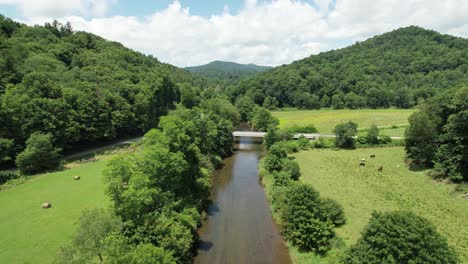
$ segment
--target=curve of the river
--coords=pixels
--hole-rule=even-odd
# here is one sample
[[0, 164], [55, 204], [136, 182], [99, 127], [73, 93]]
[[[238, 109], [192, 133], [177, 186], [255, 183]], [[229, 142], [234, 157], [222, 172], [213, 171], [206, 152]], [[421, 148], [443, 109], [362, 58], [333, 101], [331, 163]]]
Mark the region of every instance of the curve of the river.
[[248, 138], [241, 138], [236, 147], [234, 155], [224, 160], [222, 169], [218, 170], [213, 181], [213, 190], [211, 198], [212, 202], [208, 209], [208, 218], [199, 230], [200, 242], [197, 255], [194, 262], [198, 264], [214, 264], [218, 263], [229, 264], [253, 263], [257, 264], [266, 263], [291, 263], [287, 248], [281, 236], [280, 231], [273, 218], [263, 189], [258, 180], [258, 167], [262, 152], [262, 145], [254, 142]]

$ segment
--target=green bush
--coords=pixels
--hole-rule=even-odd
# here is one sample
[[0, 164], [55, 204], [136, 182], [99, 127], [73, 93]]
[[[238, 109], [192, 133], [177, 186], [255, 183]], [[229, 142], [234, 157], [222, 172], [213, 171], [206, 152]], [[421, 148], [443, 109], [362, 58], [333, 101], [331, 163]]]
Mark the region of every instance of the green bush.
[[50, 134], [33, 133], [29, 138], [26, 143], [26, 149], [18, 155], [16, 159], [16, 163], [21, 173], [26, 174], [32, 174], [46, 170], [55, 168], [59, 165], [59, 161], [58, 161], [60, 149], [53, 146], [52, 141], [52, 135]]
[[333, 146], [333, 144], [332, 140], [321, 137], [318, 138], [318, 139], [314, 141], [312, 145], [313, 145], [314, 148], [319, 148], [317, 149], [325, 148], [329, 148]]
[[304, 150], [309, 148], [311, 144], [311, 141], [303, 136], [301, 136], [297, 141], [297, 143], [300, 149]]
[[283, 165], [283, 159], [287, 157], [287, 153], [286, 152], [282, 147], [277, 144], [271, 146], [268, 156], [266, 157], [264, 165], [266, 169], [270, 174], [274, 171], [279, 171], [282, 169]]
[[10, 170], [8, 171], [0, 171], [0, 184], [3, 184], [9, 181], [10, 180], [18, 178], [19, 175], [18, 174], [16, 171], [12, 171]]
[[342, 263], [351, 264], [366, 263], [370, 264], [391, 263], [436, 263], [453, 264], [458, 263], [458, 259], [454, 251], [448, 245], [446, 240], [439, 234], [434, 226], [427, 220], [411, 212], [399, 211], [382, 213], [374, 212], [367, 226], [364, 230], [361, 237], [356, 244], [352, 246], [342, 259]]
[[380, 144], [388, 144], [392, 143], [392, 138], [390, 136], [386, 135], [383, 135], [379, 137], [378, 142]]
[[379, 130], [377, 126], [376, 125], [372, 125], [368, 131], [366, 136], [367, 142], [368, 144], [373, 145], [379, 144]]
[[295, 140], [291, 140], [287, 141], [281, 141], [277, 143], [277, 145], [282, 147], [286, 152], [287, 153], [295, 153], [299, 151], [301, 149], [298, 142]]
[[310, 125], [300, 126], [296, 125], [287, 129], [289, 132], [294, 134], [297, 133], [318, 133], [318, 131], [315, 127], [314, 125]]
[[357, 138], [357, 140], [356, 140], [358, 144], [363, 145], [367, 145], [368, 141], [366, 136], [359, 135]]
[[292, 180], [290, 175], [289, 173], [284, 171], [279, 171], [281, 172], [274, 171], [272, 174], [274, 182], [274, 186], [276, 187], [281, 186], [289, 186]]
[[327, 221], [322, 221], [323, 217], [321, 214], [319, 193], [312, 187], [308, 185], [300, 183], [293, 183], [287, 190], [285, 196], [287, 197], [284, 203], [284, 209], [281, 210], [281, 220], [284, 230], [286, 238], [294, 245], [298, 247], [302, 250], [311, 250], [319, 253], [323, 253], [330, 249], [331, 245], [331, 241], [335, 236], [333, 225]]
[[355, 123], [351, 121], [347, 122], [336, 125], [333, 132], [334, 132], [336, 136], [335, 141], [335, 146], [339, 148], [346, 148], [350, 149], [355, 148], [355, 141], [354, 137], [356, 136], [357, 130], [358, 125]]
[[346, 220], [345, 219], [344, 211], [342, 206], [339, 203], [332, 199], [328, 198], [321, 198], [320, 201], [320, 209], [324, 220], [327, 220], [334, 224], [335, 226], [339, 226], [344, 224]]
[[289, 178], [292, 180], [298, 180], [301, 175], [300, 168], [300, 167], [297, 161], [293, 160], [288, 160], [284, 162], [283, 167], [283, 171], [288, 174]]

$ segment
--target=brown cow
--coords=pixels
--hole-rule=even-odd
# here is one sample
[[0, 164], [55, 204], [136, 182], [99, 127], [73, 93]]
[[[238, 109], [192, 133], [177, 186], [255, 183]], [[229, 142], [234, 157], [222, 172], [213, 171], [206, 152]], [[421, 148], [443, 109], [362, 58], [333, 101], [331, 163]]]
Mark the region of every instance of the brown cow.
[[378, 170], [378, 172], [383, 172], [383, 166], [380, 166]]

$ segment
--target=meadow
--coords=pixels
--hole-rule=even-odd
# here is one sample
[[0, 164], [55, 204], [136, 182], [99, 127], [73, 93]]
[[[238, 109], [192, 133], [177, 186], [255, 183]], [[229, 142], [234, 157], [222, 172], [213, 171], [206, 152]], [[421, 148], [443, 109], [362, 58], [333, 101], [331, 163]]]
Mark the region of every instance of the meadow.
[[417, 110], [411, 109], [360, 109], [352, 110], [348, 109], [336, 110], [325, 109], [323, 110], [289, 110], [272, 112], [273, 115], [279, 119], [280, 123], [280, 128], [285, 128], [296, 125], [314, 125], [320, 133], [327, 134], [333, 133], [333, 130], [336, 125], [342, 122], [353, 121], [357, 123], [360, 129], [365, 129], [374, 124], [381, 128], [381, 134], [392, 136], [404, 136], [405, 127], [408, 123], [408, 117]]
[[[449, 244], [455, 248], [463, 263], [468, 263], [468, 200], [462, 197], [462, 193], [455, 191], [456, 185], [432, 180], [424, 171], [415, 172], [408, 170], [403, 161], [405, 153], [403, 147], [392, 147], [388, 148], [371, 148], [351, 150], [331, 150], [331, 149], [303, 151], [292, 156], [300, 163], [302, 174], [300, 180], [311, 185], [319, 191], [321, 196], [335, 199], [343, 206], [347, 220], [346, 224], [337, 229], [337, 233], [347, 247], [333, 250], [323, 257], [317, 256], [311, 253], [301, 253], [295, 248], [290, 246], [290, 252], [294, 263], [334, 263], [339, 255], [359, 238], [361, 232], [367, 223], [372, 211], [409, 210], [430, 220], [441, 234], [447, 239]], [[271, 179], [264, 179], [268, 193], [271, 188]], [[359, 163], [361, 158], [366, 158], [366, 167], [360, 167]], [[381, 165], [384, 169], [381, 174], [377, 170]], [[376, 155], [375, 160], [368, 157], [372, 154]]]
[[[0, 191], [0, 263], [52, 263], [60, 247], [66, 244], [72, 236], [77, 226], [77, 221], [83, 209], [104, 208], [109, 207], [109, 201], [104, 192], [104, 185], [102, 172], [110, 156], [98, 156], [98, 161], [86, 163], [70, 163], [65, 170], [30, 177], [25, 183]], [[48, 209], [42, 209], [41, 204], [49, 201], [53, 207]], [[73, 176], [80, 176], [81, 180], [75, 181]]]

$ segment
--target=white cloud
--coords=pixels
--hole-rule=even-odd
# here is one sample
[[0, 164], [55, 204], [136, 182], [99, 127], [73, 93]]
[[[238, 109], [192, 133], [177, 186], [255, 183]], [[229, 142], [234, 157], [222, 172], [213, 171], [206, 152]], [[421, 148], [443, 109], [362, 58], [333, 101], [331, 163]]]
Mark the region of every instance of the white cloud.
[[[131, 48], [157, 57], [161, 60], [180, 66], [197, 65], [216, 60], [229, 60], [244, 63], [252, 62], [267, 65], [277, 65], [289, 62], [336, 47], [341, 43], [359, 40], [403, 26], [417, 25], [442, 32], [468, 37], [468, 0], [380, 0], [337, 0], [334, 9], [328, 9], [333, 0], [316, 0], [313, 6], [310, 1], [284, 0], [265, 1], [245, 0], [244, 6], [237, 14], [232, 14], [227, 7], [219, 14], [208, 17], [202, 17], [190, 14], [189, 8], [175, 1], [166, 8], [144, 18], [121, 16], [106, 17], [86, 19], [82, 16], [64, 16], [63, 20], [70, 20], [75, 29], [89, 31], [111, 40], [118, 41]], [[56, 7], [66, 13], [76, 10], [83, 14], [88, 4], [93, 3], [92, 12], [103, 14], [111, 1], [107, 0], [81, 0], [79, 6], [66, 5], [75, 1], [64, 1]], [[28, 16], [28, 23], [44, 23], [44, 18]], [[39, 0], [37, 6], [41, 3], [56, 2], [51, 0]]]
[[85, 16], [102, 16], [106, 14], [110, 6], [116, 2], [116, 0], [0, 0], [0, 4], [13, 5], [17, 6], [22, 14], [26, 17], [48, 17], [59, 18], [67, 15], [78, 14]]

